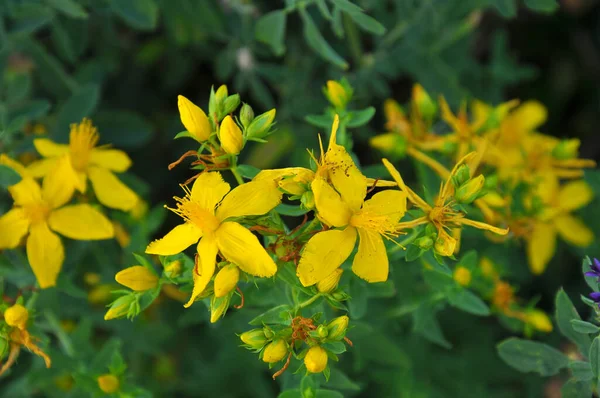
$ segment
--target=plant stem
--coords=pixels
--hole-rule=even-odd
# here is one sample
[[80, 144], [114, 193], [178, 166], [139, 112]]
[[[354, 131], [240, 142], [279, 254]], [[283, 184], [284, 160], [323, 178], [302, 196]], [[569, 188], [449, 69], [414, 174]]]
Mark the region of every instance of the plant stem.
[[237, 168], [237, 166], [232, 166], [230, 169], [239, 185], [245, 184], [244, 183], [243, 179]]
[[65, 352], [69, 357], [73, 357], [75, 355], [75, 351], [69, 337], [66, 333], [62, 328], [57, 317], [50, 311], [46, 311], [44, 314], [49, 325], [52, 330], [55, 334], [57, 338], [62, 346]]
[[319, 298], [321, 297], [321, 293], [318, 293], [307, 300], [303, 302], [296, 306], [296, 312], [310, 305], [314, 302]]

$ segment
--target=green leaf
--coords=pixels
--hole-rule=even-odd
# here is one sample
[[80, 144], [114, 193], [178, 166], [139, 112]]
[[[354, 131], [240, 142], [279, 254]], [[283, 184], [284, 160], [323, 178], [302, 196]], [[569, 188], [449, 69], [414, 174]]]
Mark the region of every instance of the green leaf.
[[347, 0], [332, 0], [333, 3], [342, 10], [348, 13], [362, 13], [363, 9], [362, 8]]
[[71, 38], [58, 18], [52, 22], [51, 29], [51, 37], [57, 52], [61, 57], [70, 63], [74, 63], [77, 59]]
[[322, 16], [328, 20], [332, 20], [332, 15], [325, 1], [326, 0], [315, 0], [316, 3]]
[[7, 80], [5, 95], [6, 95], [6, 103], [14, 103], [19, 102], [25, 99], [29, 94], [31, 90], [31, 77], [27, 74], [17, 74], [17, 75]]
[[286, 14], [284, 10], [277, 10], [268, 13], [263, 16], [257, 21], [255, 29], [255, 36], [257, 40], [270, 46], [276, 56], [282, 56], [285, 52], [285, 47], [284, 43], [286, 26]]
[[516, 4], [516, 0], [495, 0], [494, 4], [496, 8], [503, 17], [508, 18], [512, 18], [516, 16], [517, 8]]
[[300, 389], [290, 389], [292, 390], [287, 390], [280, 393], [277, 397], [278, 398], [295, 398], [302, 397], [302, 394]]
[[333, 120], [330, 115], [326, 114], [328, 115], [309, 115], [305, 116], [305, 120], [309, 123], [317, 127], [327, 128], [331, 128], [331, 126], [333, 122]]
[[431, 305], [426, 304], [422, 304], [412, 313], [413, 319], [413, 330], [423, 336], [428, 340], [445, 348], [448, 349], [452, 348], [452, 344], [445, 338], [435, 315], [436, 311]]
[[19, 106], [14, 108], [11, 113], [11, 118], [23, 117], [27, 119], [27, 120], [38, 119], [46, 115], [51, 107], [50, 102], [46, 100], [34, 100], [25, 103]]
[[58, 141], [67, 142], [69, 135], [69, 128], [72, 123], [80, 123], [83, 118], [91, 115], [98, 103], [99, 97], [99, 88], [97, 85], [89, 84], [82, 87], [78, 90], [60, 107], [54, 129], [54, 135]]
[[9, 167], [4, 165], [0, 165], [0, 187], [5, 189], [10, 186], [16, 184], [21, 181], [21, 176], [15, 171]]
[[174, 139], [185, 138], [191, 138], [195, 140], [195, 137], [192, 135], [187, 131], [182, 131], [178, 133], [177, 133]]
[[110, 0], [110, 4], [113, 11], [125, 21], [131, 27], [142, 30], [152, 30], [156, 28], [158, 17], [158, 7], [154, 0]]
[[575, 398], [592, 397], [592, 381], [583, 381], [572, 379], [565, 383], [561, 389], [561, 398]]
[[386, 33], [386, 27], [370, 16], [362, 12], [358, 13], [350, 12], [346, 14], [359, 26], [364, 30], [373, 34], [380, 36]]
[[250, 165], [246, 165], [242, 164], [237, 166], [237, 169], [243, 177], [249, 179], [253, 179], [261, 170], [255, 167]]
[[310, 210], [302, 208], [302, 207], [296, 205], [282, 204], [277, 205], [274, 210], [282, 215], [291, 216], [298, 217], [296, 216], [301, 216], [309, 212]]
[[75, 18], [84, 19], [88, 17], [88, 14], [83, 7], [74, 0], [46, 0], [52, 7], [66, 15]]
[[557, 0], [525, 0], [525, 5], [535, 11], [543, 13], [552, 13], [559, 8], [559, 4]]
[[600, 331], [600, 327], [597, 326], [591, 323], [584, 321], [575, 319], [570, 321], [574, 330], [579, 333], [589, 334], [596, 333]]
[[346, 124], [348, 127], [353, 128], [362, 126], [368, 123], [372, 119], [376, 112], [375, 108], [371, 106], [362, 110], [357, 111], [353, 111], [349, 113], [349, 118]]
[[359, 385], [354, 382], [344, 373], [336, 368], [332, 368], [331, 371], [330, 379], [327, 385], [328, 387], [336, 389], [352, 391], [360, 391], [361, 389]]
[[591, 369], [590, 363], [583, 361], [573, 361], [568, 365], [574, 378], [581, 380], [590, 380], [594, 378], [594, 375]]
[[100, 136], [102, 143], [108, 143], [118, 148], [124, 148], [131, 149], [138, 148], [146, 144], [152, 138], [153, 132], [153, 126], [143, 117], [139, 114], [131, 111], [121, 110], [104, 110], [97, 113], [94, 119], [95, 124], [97, 125], [101, 135]]
[[264, 322], [264, 324], [289, 324], [290, 320], [289, 313], [292, 309], [290, 305], [283, 304], [285, 305], [280, 305], [269, 310], [256, 317], [249, 322], [250, 325], [257, 326], [262, 326]]
[[470, 250], [461, 257], [458, 263], [459, 265], [464, 267], [470, 270], [474, 270], [477, 267], [478, 263], [478, 258], [477, 251], [475, 250]]
[[313, 290], [309, 287], [302, 286], [296, 274], [295, 266], [291, 263], [287, 263], [280, 266], [276, 276], [284, 281], [291, 286], [297, 289], [310, 296], [314, 294]]
[[312, 19], [306, 11], [301, 9], [300, 11], [304, 24], [303, 33], [308, 45], [324, 59], [344, 70], [348, 69], [349, 65], [326, 41], [321, 34]]
[[482, 316], [488, 316], [490, 313], [489, 307], [487, 305], [483, 300], [470, 291], [466, 289], [461, 289], [459, 290], [452, 290], [448, 295], [448, 300], [451, 305], [464, 311], [475, 315]]
[[316, 390], [316, 394], [315, 398], [344, 398], [343, 394], [337, 391], [321, 389]]
[[596, 337], [593, 341], [590, 347], [589, 356], [589, 360], [592, 372], [596, 379], [599, 380], [600, 378], [600, 337]]
[[572, 319], [581, 320], [581, 319], [570, 299], [564, 291], [563, 289], [560, 289], [556, 297], [555, 307], [556, 309], [556, 321], [561, 333], [571, 341], [577, 345], [582, 353], [586, 353], [589, 352], [591, 341], [587, 335], [576, 332], [573, 328], [571, 321]]
[[585, 273], [591, 271], [592, 262], [589, 257], [587, 257], [583, 259], [582, 264], [582, 272], [584, 275], [584, 279], [588, 285], [592, 290], [597, 291], [599, 290], [598, 279], [597, 277], [593, 276], [586, 276]]
[[315, 380], [315, 377], [311, 374], [306, 374], [302, 379], [300, 387], [302, 395], [300, 396], [305, 397], [314, 397], [316, 393], [316, 390], [318, 386]]
[[567, 356], [552, 347], [542, 343], [515, 338], [510, 338], [497, 345], [497, 349], [500, 356], [508, 365], [522, 372], [535, 372], [543, 376], [551, 376], [556, 374], [562, 369], [568, 366], [569, 360]]
[[339, 341], [331, 341], [324, 344], [323, 347], [324, 348], [329, 351], [337, 355], [341, 354], [347, 351], [346, 345], [343, 342]]

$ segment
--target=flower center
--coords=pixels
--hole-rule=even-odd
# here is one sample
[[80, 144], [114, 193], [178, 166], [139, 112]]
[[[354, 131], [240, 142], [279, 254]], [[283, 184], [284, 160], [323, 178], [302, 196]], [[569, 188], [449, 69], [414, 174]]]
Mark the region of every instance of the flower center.
[[167, 208], [180, 216], [187, 221], [192, 223], [201, 229], [203, 233], [214, 232], [219, 227], [220, 223], [219, 219], [214, 214], [214, 210], [205, 208], [191, 198], [191, 193], [185, 186], [186, 196], [182, 198], [174, 197], [177, 203], [177, 208]]
[[79, 124], [72, 124], [70, 134], [70, 143], [69, 143], [71, 162], [74, 169], [78, 171], [85, 171], [88, 164], [91, 151], [95, 146], [99, 140], [99, 136], [96, 128], [94, 127], [89, 119], [85, 119]]
[[390, 219], [392, 218], [388, 215], [381, 215], [365, 209], [361, 209], [351, 216], [349, 225], [359, 228], [361, 228], [378, 233], [387, 239], [394, 240], [392, 239], [400, 235], [396, 224]]
[[46, 204], [42, 202], [43, 203], [35, 203], [24, 207], [25, 214], [31, 223], [32, 224], [37, 224], [46, 221], [49, 216], [51, 211], [50, 207]]

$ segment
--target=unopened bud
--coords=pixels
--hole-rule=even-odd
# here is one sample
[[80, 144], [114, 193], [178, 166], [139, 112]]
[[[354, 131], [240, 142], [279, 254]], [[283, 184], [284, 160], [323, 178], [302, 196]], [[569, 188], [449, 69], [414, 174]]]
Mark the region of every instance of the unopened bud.
[[303, 208], [308, 209], [314, 209], [315, 207], [315, 200], [314, 195], [312, 191], [307, 191], [302, 194], [301, 199], [301, 204]]
[[446, 256], [447, 257], [452, 256], [457, 245], [457, 241], [451, 236], [441, 227], [438, 233], [438, 236], [435, 242], [434, 247], [435, 252], [442, 256]]
[[221, 85], [217, 90], [215, 94], [215, 99], [217, 103], [219, 105], [223, 103], [228, 96], [228, 89], [226, 85]]
[[431, 120], [435, 115], [437, 111], [437, 106], [436, 104], [420, 84], [413, 85], [412, 98], [424, 120]]
[[276, 109], [272, 109], [254, 118], [250, 124], [247, 129], [247, 136], [249, 139], [254, 138], [263, 138], [267, 136], [276, 116]]
[[223, 149], [226, 153], [235, 155], [239, 154], [243, 147], [244, 143], [243, 139], [242, 132], [235, 122], [231, 116], [227, 115], [223, 120], [220, 127], [219, 134], [220, 141]]
[[140, 265], [136, 265], [125, 269], [119, 272], [115, 275], [115, 279], [118, 283], [135, 291], [144, 291], [155, 288], [158, 284], [159, 279], [156, 274], [146, 267]]
[[333, 80], [328, 80], [324, 92], [330, 103], [337, 109], [344, 109], [350, 98], [343, 85], [338, 82]]
[[131, 294], [120, 297], [111, 304], [109, 309], [104, 316], [104, 320], [108, 320], [120, 318], [127, 316], [129, 312], [131, 305], [134, 303], [135, 297]]
[[385, 154], [397, 158], [404, 158], [406, 154], [407, 146], [407, 141], [405, 137], [396, 132], [391, 132], [393, 133], [388, 133], [377, 135], [371, 138], [369, 142], [370, 146], [381, 151]]
[[240, 335], [240, 338], [244, 344], [254, 349], [261, 349], [268, 341], [267, 337], [266, 337], [263, 329], [254, 329], [249, 331], [245, 332]]
[[100, 284], [102, 285], [95, 286], [88, 292], [88, 296], [87, 298], [89, 303], [94, 304], [98, 304], [100, 305], [108, 303], [112, 299], [112, 294], [113, 286], [108, 284]]
[[470, 175], [470, 169], [468, 165], [464, 164], [462, 164], [456, 171], [452, 177], [452, 181], [455, 187], [457, 188], [464, 184], [465, 183], [471, 178]]
[[107, 394], [111, 394], [116, 392], [120, 389], [120, 384], [119, 380], [115, 375], [109, 374], [105, 374], [97, 377], [97, 382], [99, 387], [103, 392]]
[[418, 247], [423, 250], [428, 250], [433, 246], [434, 242], [432, 238], [428, 236], [424, 236], [415, 240], [414, 244]]
[[262, 360], [267, 363], [275, 363], [281, 361], [288, 353], [288, 347], [286, 341], [279, 339], [272, 342], [266, 346], [263, 352]]
[[531, 326], [535, 329], [542, 332], [548, 333], [552, 332], [553, 328], [552, 322], [546, 313], [540, 310], [536, 309], [531, 309], [526, 314], [526, 323]]
[[336, 340], [341, 340], [345, 335], [349, 322], [349, 316], [342, 316], [334, 319], [329, 322], [327, 326], [328, 330], [328, 335], [329, 339]]
[[470, 284], [472, 276], [471, 271], [464, 267], [460, 266], [458, 266], [454, 271], [453, 275], [453, 279], [459, 284], [466, 287]]
[[239, 269], [235, 264], [229, 264], [220, 270], [215, 278], [214, 285], [214, 294], [216, 298], [222, 297], [226, 295], [236, 288], [239, 278], [240, 274]]
[[336, 289], [343, 273], [343, 271], [341, 268], [337, 268], [324, 279], [318, 282], [316, 286], [318, 291], [322, 293], [329, 293]]
[[481, 192], [485, 182], [485, 177], [481, 174], [476, 177], [461, 185], [456, 191], [454, 196], [459, 203], [463, 203], [467, 204], [471, 203], [475, 200], [480, 197]]
[[171, 278], [175, 278], [181, 275], [182, 268], [182, 264], [180, 260], [175, 260], [168, 263], [164, 266], [164, 271], [167, 276]]
[[346, 293], [341, 291], [337, 291], [333, 293], [332, 292], [331, 296], [334, 300], [339, 301], [345, 301], [349, 299], [351, 297]]
[[229, 306], [231, 295], [227, 295], [223, 297], [216, 297], [216, 295], [211, 298], [211, 304], [210, 308], [211, 312], [210, 322], [215, 323], [224, 316]]
[[209, 120], [203, 110], [191, 102], [186, 97], [179, 95], [178, 98], [178, 106], [182, 123], [186, 129], [197, 141], [202, 142], [208, 140], [212, 130]]
[[274, 331], [269, 327], [268, 326], [264, 326], [263, 329], [263, 331], [267, 339], [271, 340], [275, 335]]
[[243, 126], [247, 129], [253, 120], [254, 118], [254, 112], [251, 106], [245, 103], [244, 103], [240, 111], [240, 120]]
[[552, 156], [557, 159], [562, 160], [577, 158], [579, 151], [580, 143], [580, 139], [565, 139], [567, 140], [562, 140], [556, 145], [552, 151]]
[[222, 114], [223, 116], [228, 115], [232, 113], [236, 110], [240, 103], [240, 98], [239, 94], [235, 94], [235, 95], [228, 96], [224, 101], [222, 107]]
[[29, 313], [27, 309], [23, 305], [19, 304], [15, 304], [4, 311], [4, 319], [8, 325], [12, 327], [16, 327], [22, 330], [26, 329], [27, 320], [28, 322]]
[[324, 338], [328, 336], [328, 328], [324, 325], [319, 325], [319, 326], [317, 329], [317, 334], [320, 336], [318, 337]]
[[91, 272], [88, 272], [84, 274], [84, 282], [88, 285], [93, 286], [98, 284], [101, 280], [100, 274]]
[[323, 371], [327, 367], [328, 357], [327, 353], [322, 347], [318, 346], [312, 346], [308, 351], [304, 359], [304, 363], [309, 373], [319, 373]]

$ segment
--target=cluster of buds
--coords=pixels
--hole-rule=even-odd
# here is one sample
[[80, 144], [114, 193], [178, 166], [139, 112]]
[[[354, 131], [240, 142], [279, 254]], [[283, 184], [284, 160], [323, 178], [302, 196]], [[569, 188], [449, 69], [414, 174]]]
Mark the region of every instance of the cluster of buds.
[[470, 204], [477, 199], [486, 195], [484, 188], [485, 182], [485, 177], [480, 174], [472, 179], [470, 167], [466, 164], [462, 164], [458, 169], [455, 175], [452, 176], [452, 181], [454, 185], [455, 189], [454, 197], [459, 204]]
[[348, 316], [340, 316], [327, 323], [317, 324], [317, 316], [310, 318], [305, 318], [298, 316], [291, 320], [290, 325], [283, 328], [272, 325], [266, 325], [262, 328], [254, 329], [241, 334], [240, 338], [247, 349], [259, 353], [259, 357], [271, 367], [275, 364], [286, 359], [284, 366], [273, 375], [274, 379], [280, 375], [289, 367], [292, 357], [302, 361], [307, 373], [324, 373], [325, 377], [329, 378], [328, 358], [338, 361], [336, 355], [345, 351], [345, 346], [342, 341], [352, 346], [351, 341], [346, 337], [349, 321]]

